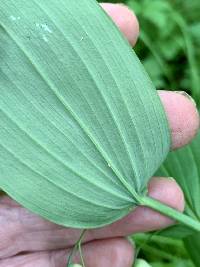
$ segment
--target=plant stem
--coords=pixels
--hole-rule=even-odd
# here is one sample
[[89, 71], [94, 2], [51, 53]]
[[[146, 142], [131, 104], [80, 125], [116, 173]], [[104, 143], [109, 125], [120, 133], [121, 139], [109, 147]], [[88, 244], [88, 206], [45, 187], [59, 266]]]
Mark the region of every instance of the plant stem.
[[81, 233], [81, 234], [78, 240], [75, 244], [71, 251], [71, 252], [68, 258], [67, 265], [65, 266], [69, 267], [70, 264], [74, 253], [77, 249], [78, 247], [79, 249], [79, 250], [81, 254], [80, 257], [81, 255], [82, 264], [83, 262], [83, 267], [84, 267], [84, 264], [82, 255], [82, 251], [80, 250], [81, 246], [81, 243], [84, 235], [86, 231], [87, 230], [83, 230]]
[[200, 231], [200, 222], [199, 222], [188, 216], [166, 205], [161, 203], [158, 201], [147, 196], [143, 196], [145, 197], [141, 197], [140, 201], [140, 205], [146, 206], [161, 213], [161, 214], [166, 215], [171, 218], [177, 221], [186, 225], [192, 229], [198, 231]]
[[79, 245], [78, 245], [80, 257], [82, 265], [82, 267], [86, 267], [85, 266], [82, 250], [81, 245], [81, 241], [80, 239]]

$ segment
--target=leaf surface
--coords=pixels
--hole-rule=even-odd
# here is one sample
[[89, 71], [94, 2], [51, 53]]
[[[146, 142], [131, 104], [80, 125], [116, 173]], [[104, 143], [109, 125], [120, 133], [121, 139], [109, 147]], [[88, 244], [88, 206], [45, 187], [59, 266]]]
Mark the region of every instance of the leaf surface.
[[144, 194], [149, 179], [164, 159], [169, 149], [170, 139], [167, 121], [161, 104], [153, 85], [147, 76], [141, 64], [122, 35], [94, 0], [45, 0], [41, 1], [9, 0], [0, 3], [0, 128], [0, 187], [24, 206], [50, 220], [62, 225], [81, 228], [92, 228], [110, 223], [129, 213], [138, 203], [139, 196]]

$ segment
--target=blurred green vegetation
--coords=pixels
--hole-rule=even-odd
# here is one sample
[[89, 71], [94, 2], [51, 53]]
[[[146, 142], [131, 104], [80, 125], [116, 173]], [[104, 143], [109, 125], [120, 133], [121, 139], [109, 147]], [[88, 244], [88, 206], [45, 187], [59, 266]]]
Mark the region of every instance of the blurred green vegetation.
[[[125, 0], [120, 2], [122, 2], [130, 7], [136, 14], [140, 23], [140, 38], [135, 48], [138, 55], [155, 84], [158, 89], [183, 90], [191, 94], [200, 105], [200, 19], [200, 0]], [[116, 3], [121, 1], [117, 0], [106, 1]]]
[[132, 240], [136, 243], [137, 251], [137, 256], [144, 259], [152, 265], [152, 267], [195, 267], [191, 260], [186, 249], [182, 240], [178, 240], [167, 237], [157, 235], [147, 234], [137, 234], [132, 237]]
[[[194, 97], [200, 108], [200, 15], [200, 0], [125, 0], [121, 1], [115, 0], [104, 1], [104, 2], [123, 3], [129, 6], [136, 14], [140, 23], [140, 37], [138, 43], [134, 49], [143, 63], [147, 71], [158, 89], [177, 90], [184, 90]], [[141, 234], [132, 237], [136, 243], [138, 248], [138, 256], [145, 259], [154, 267], [194, 267], [187, 250], [191, 250], [192, 245], [197, 246], [192, 241], [185, 247], [183, 241], [154, 235], [153, 237], [146, 234]], [[198, 259], [195, 262], [197, 267], [200, 266]], [[200, 254], [195, 256], [200, 259]]]

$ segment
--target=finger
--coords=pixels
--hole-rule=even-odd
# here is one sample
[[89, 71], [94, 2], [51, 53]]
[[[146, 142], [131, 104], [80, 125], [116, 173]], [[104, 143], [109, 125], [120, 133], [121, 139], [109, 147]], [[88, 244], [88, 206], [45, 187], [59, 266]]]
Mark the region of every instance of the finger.
[[[103, 238], [115, 236], [127, 236], [133, 233], [153, 231], [154, 230], [158, 230], [174, 224], [174, 221], [167, 217], [151, 209], [144, 207], [138, 207], [131, 213], [127, 216], [120, 220], [112, 224], [101, 229], [96, 230], [92, 232], [91, 238], [97, 239], [99, 238]], [[148, 191], [149, 189], [149, 196], [160, 201], [161, 202], [176, 209], [180, 211], [184, 211], [184, 197], [182, 192], [180, 188], [174, 179], [161, 177], [162, 178], [155, 177], [150, 181]]]
[[101, 5], [106, 12], [112, 19], [124, 35], [128, 40], [131, 45], [134, 46], [137, 40], [139, 33], [139, 24], [137, 19], [134, 13], [126, 6], [121, 4], [117, 4], [103, 3]]
[[[0, 234], [1, 240], [5, 240], [0, 244], [0, 255], [14, 255], [19, 251], [23, 251], [27, 249], [32, 251], [37, 250], [64, 248], [73, 244], [78, 239], [80, 232], [75, 230], [62, 228], [44, 220], [20, 207], [16, 208], [16, 207], [11, 208], [10, 206], [2, 203], [3, 208], [1, 210], [0, 214], [2, 218]], [[199, 126], [199, 117], [192, 101], [183, 95], [172, 92], [160, 92], [161, 99], [164, 105], [169, 121], [173, 139], [173, 148], [177, 148], [181, 145], [186, 144], [195, 134]], [[96, 231], [94, 233], [98, 233], [98, 238], [104, 237], [104, 233], [108, 234], [109, 230], [115, 235], [124, 235], [136, 231], [146, 231], [158, 228], [159, 227], [164, 227], [168, 225], [168, 219], [161, 217], [154, 224], [154, 219], [151, 224], [148, 220], [143, 220], [142, 214], [149, 214], [144, 207], [139, 210], [133, 215], [134, 221], [128, 218], [129, 224], [126, 220], [118, 223], [120, 227], [115, 227], [116, 231], [108, 227], [106, 231]], [[179, 188], [174, 182], [166, 180], [161, 179], [157, 186], [154, 184], [158, 195], [164, 203], [173, 205], [178, 208], [182, 205], [183, 201], [177, 201], [178, 196], [182, 200], [182, 194]], [[91, 230], [87, 240], [91, 240], [94, 236]], [[157, 217], [148, 215], [149, 220]], [[170, 192], [163, 194], [163, 190], [170, 190]], [[138, 219], [141, 215], [142, 220], [138, 223]], [[144, 228], [147, 223], [148, 228]], [[136, 227], [139, 223], [140, 228]], [[170, 199], [166, 198], [170, 195]], [[157, 222], [161, 223], [158, 226]], [[6, 215], [7, 217], [7, 224], [6, 221]], [[173, 203], [169, 202], [173, 200]]]
[[[133, 263], [134, 256], [134, 252], [133, 247], [129, 241], [123, 238], [117, 238], [113, 239], [101, 240], [91, 242], [83, 246], [83, 254], [85, 259], [86, 265], [86, 266], [91, 267], [89, 266], [102, 267], [102, 266], [109, 267], [111, 266], [116, 267], [131, 267]], [[75, 261], [79, 263], [79, 259]]]
[[[21, 207], [16, 205], [14, 201], [9, 200], [6, 198], [0, 198], [0, 238], [2, 242], [0, 242], [0, 257], [4, 257], [7, 255], [14, 255], [19, 252], [27, 249], [32, 251], [37, 250], [42, 250], [60, 248], [64, 248], [73, 244], [78, 239], [80, 232], [76, 230], [63, 228], [44, 220]], [[189, 142], [196, 133], [199, 126], [199, 116], [194, 105], [190, 99], [184, 95], [171, 92], [164, 91], [159, 93], [165, 108], [172, 133], [172, 138], [173, 148], [179, 147]], [[122, 235], [126, 235], [133, 232], [153, 230], [158, 228], [167, 226], [169, 223], [168, 219], [146, 208], [139, 208], [135, 213], [131, 214], [123, 220], [114, 224], [114, 227], [107, 227], [103, 230], [89, 231], [87, 240], [92, 240], [92, 238], [101, 238], [106, 236], [110, 233], [115, 236]], [[152, 193], [153, 188], [161, 201], [178, 209], [181, 209], [183, 204], [183, 196], [181, 191], [177, 184], [173, 181], [167, 180], [163, 178], [150, 186], [150, 196]]]
[[199, 114], [195, 104], [191, 97], [184, 92], [161, 91], [159, 91], [159, 95], [164, 106], [169, 123], [171, 131], [172, 141], [172, 149], [176, 149], [181, 147], [189, 143], [194, 137], [197, 133], [199, 129], [200, 121]]
[[[0, 205], [0, 238], [2, 242], [0, 242], [0, 258], [12, 256], [20, 252], [27, 251], [52, 250], [66, 248], [73, 245], [78, 239], [81, 232], [78, 230], [67, 228], [63, 228], [45, 220], [21, 207], [12, 207], [5, 205]], [[121, 236], [126, 236], [132, 233], [154, 230], [165, 227], [173, 223], [172, 221], [164, 216], [145, 207], [139, 207], [133, 212], [121, 220], [113, 224], [100, 229], [92, 230], [87, 231], [84, 240], [88, 241], [105, 238]], [[183, 194], [176, 182], [174, 180], [163, 178], [153, 178], [149, 185], [149, 195], [170, 206], [182, 211], [184, 206]]]
[[[44, 220], [20, 207], [16, 208], [15, 207], [11, 208], [10, 205], [6, 206], [6, 198], [4, 198], [4, 203], [0, 203], [2, 207], [0, 214], [1, 218], [1, 227], [0, 234], [1, 240], [5, 240], [1, 244], [0, 251], [0, 255], [15, 255], [18, 251], [27, 249], [32, 250], [54, 249], [55, 247], [59, 248], [63, 248], [74, 243], [78, 239], [80, 232], [75, 230], [62, 228]], [[195, 134], [199, 126], [199, 117], [192, 101], [183, 95], [172, 92], [160, 92], [160, 95], [166, 110], [172, 132], [173, 142], [173, 147], [176, 148], [188, 142]], [[176, 184], [173, 184], [173, 187], [169, 187], [172, 192], [168, 194], [176, 207], [177, 204], [176, 197], [181, 195], [180, 190]], [[165, 204], [171, 204], [166, 201], [167, 194], [161, 195], [162, 189], [159, 185], [156, 191]], [[159, 226], [147, 223], [150, 227], [146, 231], [156, 227], [163, 227], [167, 225], [166, 221]], [[123, 226], [121, 229], [125, 236], [129, 228], [124, 229]], [[130, 231], [139, 231], [135, 226]], [[163, 188], [167, 190], [169, 184], [165, 184]], [[176, 196], [172, 197], [174, 192]], [[133, 223], [131, 220], [131, 228]], [[104, 232], [100, 232], [100, 236]], [[114, 234], [119, 235], [115, 231]], [[91, 240], [91, 236], [87, 238]], [[135, 225], [136, 225], [137, 220], [135, 220]], [[144, 219], [143, 223], [147, 222]], [[147, 214], [146, 210], [143, 211]], [[183, 203], [183, 201], [178, 203]]]
[[[179, 148], [189, 143], [193, 138], [196, 134], [199, 128], [200, 119], [196, 107], [194, 103], [188, 95], [184, 92], [160, 91], [159, 94], [164, 105], [168, 119], [171, 130], [172, 138], [172, 148], [175, 149]], [[106, 11], [112, 18], [133, 46], [136, 43], [139, 32], [139, 25], [136, 17], [126, 6], [117, 4], [101, 4]]]
[[[172, 148], [175, 149], [179, 148], [189, 143], [196, 134], [199, 128], [199, 115], [195, 106], [193, 102], [189, 96], [184, 92], [179, 92], [179, 93], [167, 91], [160, 91], [159, 94], [164, 105], [169, 122], [171, 130], [172, 138]], [[108, 4], [104, 3], [102, 6], [108, 14], [109, 14], [132, 45], [136, 43], [139, 32], [139, 25], [136, 16], [126, 6], [117, 4]]]
[[[82, 250], [85, 263], [86, 267], [131, 267], [133, 262], [133, 248], [131, 244], [126, 239], [120, 238], [106, 240], [98, 241], [94, 241], [90, 243], [86, 244], [82, 246]], [[62, 251], [57, 251], [36, 253], [28, 254], [14, 257], [0, 261], [0, 267], [35, 267], [33, 266], [42, 267], [66, 267], [68, 257], [71, 250], [60, 250]], [[76, 264], [80, 262], [80, 258], [77, 252], [73, 260]]]

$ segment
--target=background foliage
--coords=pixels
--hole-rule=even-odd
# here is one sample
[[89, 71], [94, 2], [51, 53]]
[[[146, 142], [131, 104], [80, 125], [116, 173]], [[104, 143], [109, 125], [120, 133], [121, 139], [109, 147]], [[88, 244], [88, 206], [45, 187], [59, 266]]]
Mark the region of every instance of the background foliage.
[[[134, 10], [140, 22], [140, 38], [135, 50], [142, 61], [147, 71], [158, 89], [176, 90], [183, 90], [188, 92], [195, 99], [200, 109], [200, 15], [200, 0], [124, 0], [122, 1], [114, 0], [106, 2], [122, 2]], [[200, 236], [177, 226], [164, 232], [162, 235], [154, 235], [150, 237], [146, 234], [137, 235], [132, 237], [140, 248], [139, 252], [139, 256], [145, 259], [155, 267], [189, 267], [200, 266]], [[159, 172], [163, 174], [175, 177], [182, 187], [186, 196], [187, 206], [186, 212], [191, 213], [191, 202], [192, 204], [194, 215], [200, 213], [199, 204], [199, 200], [200, 196], [196, 190], [197, 198], [192, 200], [187, 191], [188, 185], [183, 182], [192, 181], [191, 186], [199, 188], [200, 182], [200, 134], [192, 144], [181, 150], [171, 154]], [[175, 161], [178, 161], [190, 167], [184, 169], [178, 168]], [[189, 162], [187, 161], [189, 156]]]

